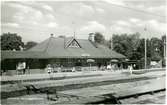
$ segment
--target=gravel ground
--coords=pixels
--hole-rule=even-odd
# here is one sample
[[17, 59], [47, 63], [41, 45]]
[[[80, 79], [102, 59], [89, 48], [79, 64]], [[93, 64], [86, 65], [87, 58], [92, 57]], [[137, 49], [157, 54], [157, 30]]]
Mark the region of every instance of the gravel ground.
[[[154, 82], [161, 81], [163, 84], [162, 80], [164, 80], [164, 77], [161, 78], [153, 80], [146, 80], [134, 82], [129, 83], [113, 84], [99, 86], [84, 88], [80, 89], [76, 89], [64, 91], [62, 91], [59, 93], [57, 94], [60, 94], [60, 98], [56, 101], [51, 101], [47, 100], [46, 95], [47, 94], [42, 94], [26, 95], [18, 97], [12, 98], [8, 98], [7, 100], [3, 100], [3, 105], [15, 105], [13, 104], [18, 105], [24, 103], [24, 105], [27, 104], [29, 105], [34, 104], [39, 104], [41, 105], [46, 104], [65, 103], [78, 101], [76, 97], [72, 97], [69, 95], [80, 96], [78, 97], [82, 99], [86, 98], [85, 99], [89, 97], [97, 97], [104, 94], [113, 93], [113, 94], [120, 91], [120, 90], [129, 89], [135, 87], [143, 86], [147, 86], [147, 84], [150, 84]], [[153, 103], [157, 104], [161, 102], [156, 100], [158, 100], [158, 98], [162, 100], [161, 104], [162, 103], [164, 103], [164, 93], [160, 94], [154, 95], [144, 95], [139, 97], [141, 98], [135, 99], [137, 98], [133, 98], [122, 100], [120, 101], [123, 103], [127, 104], [134, 103], [136, 104], [145, 103], [143, 104], [147, 103], [151, 104]], [[62, 96], [62, 94], [67, 94], [67, 97], [66, 95]], [[54, 97], [54, 94], [51, 96]]]
[[[30, 82], [24, 82], [27, 84], [33, 84], [37, 86], [37, 85], [42, 87], [51, 86], [64, 86], [65, 88], [65, 85], [72, 84], [74, 85], [80, 83], [78, 84], [82, 84], [94, 82], [94, 83], [99, 82], [100, 84], [98, 85], [94, 84], [90, 84], [90, 87], [89, 85], [82, 88], [80, 87], [77, 87], [81, 89], [75, 89], [62, 91], [59, 93], [65, 94], [74, 95], [82, 97], [92, 97], [101, 95], [109, 93], [113, 93], [121, 90], [122, 89], [129, 89], [137, 86], [141, 86], [151, 83], [149, 82], [153, 80], [149, 80], [135, 81], [127, 83], [126, 82], [122, 83], [113, 84], [108, 82], [108, 83], [105, 84], [103, 81], [109, 80], [113, 80], [129, 78], [133, 80], [134, 77], [158, 77], [163, 75], [162, 79], [163, 77], [164, 79], [165, 73], [164, 71], [155, 71], [157, 72], [153, 72], [137, 75], [134, 74], [130, 75], [126, 72], [120, 73], [113, 75], [108, 75], [93, 77], [77, 78], [62, 80], [55, 80], [57, 81], [50, 80], [46, 81]], [[58, 101], [48, 101], [46, 98], [46, 94], [35, 94], [31, 95], [27, 95], [11, 98], [1, 100], [3, 104], [4, 105], [15, 105], [13, 104], [20, 105], [27, 104], [29, 105], [34, 104], [38, 105], [38, 104], [42, 105], [43, 104], [62, 103], [68, 103], [69, 101], [70, 100], [66, 97], [60, 97]], [[15, 84], [11, 85], [5, 85], [1, 88], [3, 92], [4, 91], [14, 91], [18, 90], [25, 89], [22, 85], [18, 84]], [[77, 100], [76, 97], [70, 97], [71, 100]], [[158, 80], [160, 80], [164, 85], [165, 83], [165, 82], [163, 83], [160, 78], [155, 79]], [[164, 96], [161, 96], [163, 101]], [[143, 102], [148, 103], [150, 102], [145, 102], [143, 98]], [[154, 98], [152, 100], [154, 103], [155, 101], [153, 101]], [[100, 82], [101, 80], [101, 84]]]
[[71, 90], [63, 91], [61, 93], [73, 95], [85, 97], [90, 96], [98, 96], [109, 93], [113, 93], [113, 94], [118, 92], [122, 90], [123, 90], [123, 91], [127, 89], [127, 90], [131, 88], [133, 89], [135, 87], [144, 86], [147, 90], [147, 85], [150, 84], [154, 84], [152, 85], [153, 87], [155, 83], [158, 84], [165, 86], [165, 77], [160, 77], [162, 78], [150, 80], [146, 80], [133, 82], [129, 82], [117, 84], [102, 85], [100, 86], [91, 87], [79, 89], [75, 89]]
[[[137, 75], [134, 74], [130, 75], [126, 72], [114, 74], [115, 75], [109, 74], [101, 76], [91, 77], [87, 77], [75, 78], [60, 80], [49, 80], [43, 81], [27, 82], [23, 82], [20, 84], [27, 85], [32, 84], [36, 86], [38, 88], [50, 87], [63, 86], [73, 84], [80, 84], [96, 82], [108, 81], [112, 80], [125, 79], [131, 79], [137, 77], [148, 77], [148, 78], [160, 76], [165, 75], [165, 72], [163, 71], [156, 71], [158, 72], [153, 72]], [[1, 91], [3, 92], [7, 92], [21, 90], [25, 89], [24, 87], [19, 84], [9, 84], [11, 85], [7, 84], [9, 85], [2, 85], [1, 87]]]

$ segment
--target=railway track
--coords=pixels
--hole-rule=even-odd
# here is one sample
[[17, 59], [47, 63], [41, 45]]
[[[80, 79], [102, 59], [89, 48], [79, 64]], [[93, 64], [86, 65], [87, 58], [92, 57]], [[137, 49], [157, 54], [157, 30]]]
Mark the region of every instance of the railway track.
[[165, 93], [166, 89], [164, 88], [165, 89], [160, 89], [152, 91], [148, 91], [143, 93], [141, 92], [142, 93], [137, 93], [129, 95], [127, 94], [126, 96], [126, 94], [122, 97], [115, 97], [114, 95], [110, 94], [106, 95], [109, 96], [103, 100], [102, 100], [95, 102], [89, 102], [85, 104], [165, 104], [165, 97], [166, 97]]
[[[54, 87], [48, 87], [40, 88], [35, 85], [33, 86], [41, 91], [44, 89], [45, 90], [53, 90], [53, 93], [50, 94], [53, 96], [55, 95], [55, 88], [58, 92], [57, 93], [58, 98], [56, 97], [51, 97], [51, 98], [47, 100], [46, 95], [46, 93], [37, 93], [33, 92], [33, 91], [28, 94], [26, 93], [26, 89], [24, 90], [13, 91], [1, 94], [3, 97], [0, 98], [4, 100], [4, 102], [11, 102], [16, 103], [19, 105], [19, 103], [29, 103], [33, 103], [34, 105], [33, 101], [26, 100], [30, 98], [34, 100], [35, 101], [39, 101], [34, 99], [37, 97], [40, 98], [39, 100], [42, 105], [43, 102], [47, 103], [48, 102], [53, 104], [139, 104], [143, 103], [143, 104], [147, 103], [150, 104], [154, 103], [157, 104], [161, 103], [164, 104], [165, 102], [165, 90], [166, 92], [165, 83], [165, 74], [157, 75], [155, 75], [155, 77], [153, 72], [152, 74], [148, 76], [144, 75], [140, 76], [135, 76], [133, 77], [131, 76], [127, 78], [121, 77], [121, 79], [115, 78], [117, 79], [107, 79], [95, 81], [84, 81], [83, 83], [75, 81], [75, 84], [70, 83], [65, 85], [60, 84], [60, 87], [57, 83], [56, 88], [53, 84]], [[24, 99], [20, 101], [21, 100], [19, 98]], [[6, 95], [5, 97], [2, 95]], [[15, 92], [16, 94], [12, 93]]]
[[151, 92], [146, 94], [140, 95], [137, 97], [131, 97], [123, 99], [118, 100], [120, 101], [120, 103], [125, 104], [127, 103], [132, 104], [148, 104], [146, 103], [153, 104], [165, 104], [165, 97], [166, 97], [165, 93], [165, 89], [161, 89], [163, 90], [158, 90], [154, 92]]
[[[89, 82], [81, 84], [82, 83], [78, 84], [71, 84], [62, 86], [58, 86], [48, 87], [40, 88], [38, 89], [45, 90], [54, 90], [56, 89], [58, 91], [62, 91], [74, 89], [78, 89], [90, 87], [100, 86], [104, 85], [113, 84], [128, 83], [126, 82], [130, 83], [146, 80], [152, 80], [158, 78], [156, 77], [136, 77], [138, 78], [134, 78], [132, 79], [130, 78], [126, 79], [110, 80], [106, 80], [98, 82]], [[27, 91], [26, 93], [27, 90], [25, 88], [24, 90], [20, 90], [8, 92], [1, 92], [2, 97], [1, 97], [2, 99], [11, 97], [15, 97], [23, 95], [26, 95]], [[36, 93], [32, 93], [32, 92], [29, 94], [34, 94]], [[164, 77], [163, 75], [162, 77]]]
[[[87, 98], [86, 95], [81, 95], [84, 94], [83, 92], [86, 92], [86, 89], [81, 91], [81, 92], [77, 92], [81, 90], [79, 90], [69, 92], [65, 92], [71, 94], [78, 96], [83, 96], [86, 98], [84, 99], [82, 98], [77, 100], [73, 100], [70, 102], [68, 101], [67, 103], [75, 104], [79, 103], [88, 104], [128, 104], [133, 103], [135, 104], [144, 102], [142, 103], [152, 104], [157, 102], [157, 104], [160, 103], [166, 103], [164, 102], [166, 101], [158, 102], [154, 99], [162, 98], [163, 97], [165, 101], [165, 90], [166, 92], [166, 90], [164, 82], [163, 82], [165, 78], [160, 78], [162, 79], [153, 80], [149, 83], [144, 85], [128, 88], [128, 87], [123, 88], [123, 86], [119, 91], [119, 89], [112, 91], [111, 92], [109, 88], [106, 93], [106, 90], [100, 90], [101, 95], [96, 94], [91, 96], [91, 94], [94, 94], [93, 91], [95, 92], [98, 92], [98, 89], [95, 91], [94, 90], [89, 92], [87, 95], [89, 96]], [[159, 94], [160, 92], [160, 96]], [[148, 97], [149, 95], [149, 99]]]

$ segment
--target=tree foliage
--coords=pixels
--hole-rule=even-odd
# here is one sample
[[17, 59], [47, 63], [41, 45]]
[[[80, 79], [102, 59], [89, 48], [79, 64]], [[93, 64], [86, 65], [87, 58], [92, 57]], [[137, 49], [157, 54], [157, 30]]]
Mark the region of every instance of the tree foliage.
[[[136, 33], [132, 34], [120, 34], [122, 35], [115, 34], [113, 35], [112, 40], [113, 46], [113, 50], [114, 50], [124, 55], [128, 58], [132, 60], [139, 60], [144, 58], [145, 50], [145, 40], [144, 38], [140, 38], [140, 34], [139, 33]], [[161, 39], [154, 37], [150, 39], [146, 39], [147, 47], [147, 57], [152, 60], [159, 60], [163, 57], [163, 53], [165, 36], [164, 37], [163, 35]]]
[[162, 58], [163, 54], [163, 40], [162, 40], [158, 38], [153, 37], [153, 39], [152, 37], [150, 41], [151, 45], [151, 49], [152, 53], [151, 54], [151, 58], [156, 60], [157, 58], [157, 60]]
[[166, 55], [164, 50], [166, 49], [166, 35], [163, 35], [161, 38], [163, 47], [161, 48], [163, 49], [161, 54], [163, 55], [160, 55], [164, 57]]
[[129, 34], [131, 35], [123, 34], [119, 35], [115, 34], [113, 35], [112, 40], [113, 46], [113, 50], [114, 50], [126, 56], [131, 59], [138, 59], [138, 55], [139, 55], [137, 51], [136, 52], [138, 45], [139, 47], [140, 41], [140, 34], [138, 33], [134, 33], [136, 34]]
[[37, 46], [37, 42], [31, 41], [29, 41], [29, 43], [28, 41], [24, 47], [25, 47], [25, 50], [27, 50], [35, 46], [36, 44]]
[[24, 45], [24, 44], [22, 40], [21, 36], [20, 36], [15, 33], [3, 33], [1, 36], [1, 50], [20, 50], [22, 46], [23, 49]]
[[104, 36], [99, 32], [95, 32], [95, 34], [94, 38], [95, 42], [102, 44], [104, 44], [105, 40]]

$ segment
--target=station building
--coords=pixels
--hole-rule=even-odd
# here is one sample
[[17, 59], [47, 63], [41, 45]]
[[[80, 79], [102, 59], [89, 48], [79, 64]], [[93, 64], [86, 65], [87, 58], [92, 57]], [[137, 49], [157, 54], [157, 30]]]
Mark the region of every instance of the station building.
[[44, 69], [48, 63], [55, 67], [61, 66], [64, 67], [78, 67], [76, 66], [86, 67], [90, 65], [91, 63], [91, 66], [98, 66], [96, 67], [106, 66], [108, 63], [116, 60], [118, 64], [119, 63], [125, 60], [125, 56], [116, 52], [101, 44], [95, 42], [94, 40], [94, 36], [90, 35], [87, 39], [77, 39], [73, 37], [63, 37], [65, 36], [58, 37], [54, 37], [52, 34], [49, 38], [43, 41], [27, 51], [1, 51], [1, 69], [5, 70], [12, 70], [16, 69], [16, 65], [20, 62], [22, 61], [26, 62], [26, 66], [30, 69]]

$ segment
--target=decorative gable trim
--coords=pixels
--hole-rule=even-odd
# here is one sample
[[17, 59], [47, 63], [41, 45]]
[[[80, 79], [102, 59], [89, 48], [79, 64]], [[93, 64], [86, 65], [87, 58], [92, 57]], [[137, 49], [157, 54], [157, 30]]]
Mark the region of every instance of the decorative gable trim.
[[81, 48], [80, 44], [78, 42], [74, 37], [71, 41], [70, 40], [68, 44], [67, 42], [66, 48], [70, 47], [71, 48]]

